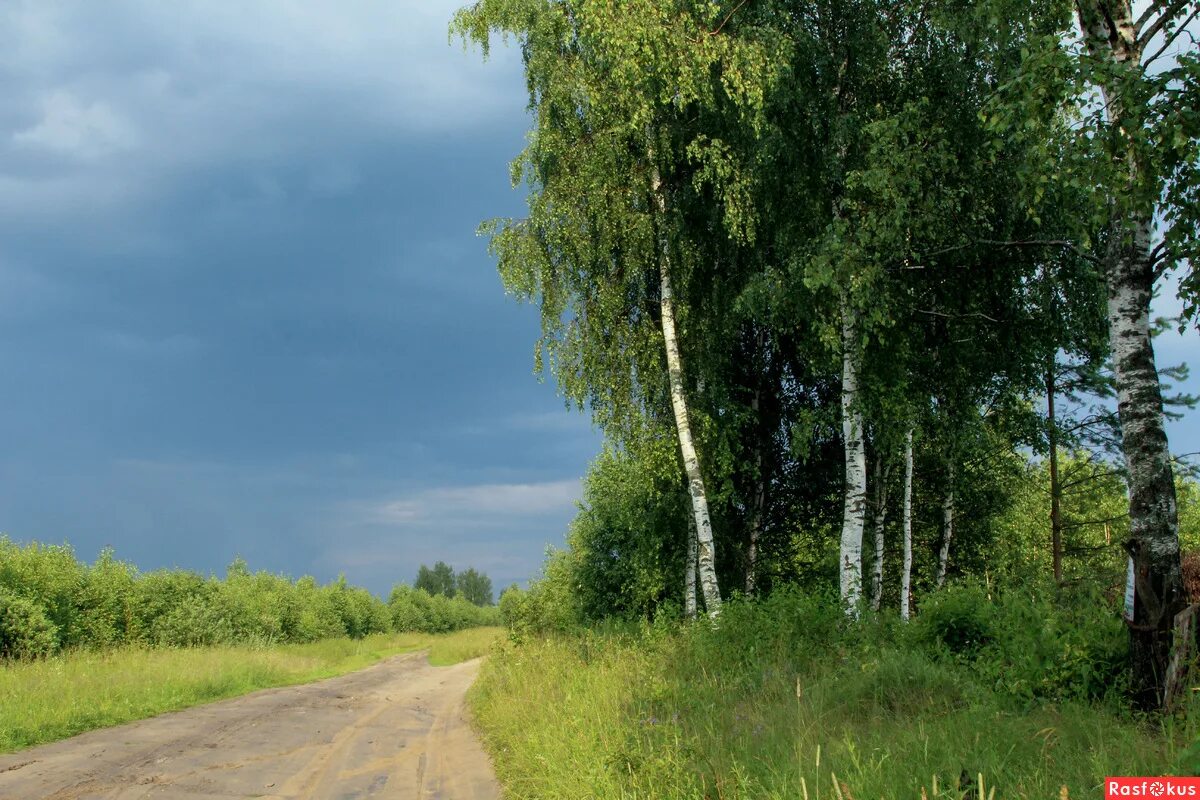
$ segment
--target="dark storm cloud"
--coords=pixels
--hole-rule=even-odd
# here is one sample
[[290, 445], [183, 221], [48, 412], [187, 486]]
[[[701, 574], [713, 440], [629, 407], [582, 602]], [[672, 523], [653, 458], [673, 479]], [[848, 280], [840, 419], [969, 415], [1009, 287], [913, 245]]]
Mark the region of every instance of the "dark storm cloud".
[[[218, 570], [238, 552], [263, 568], [328, 577], [340, 570], [378, 590], [438, 558], [491, 570], [498, 585], [533, 573], [546, 543], [560, 541], [596, 436], [529, 373], [537, 315], [506, 300], [475, 227], [485, 217], [521, 212], [520, 196], [508, 187], [506, 163], [523, 145], [525, 99], [517, 58], [499, 49], [489, 64], [446, 39], [446, 24], [457, 2], [406, 2], [259, 2], [226, 7], [204, 3], [8, 4], [0, 12], [0, 87], [8, 99], [0, 115], [0, 369], [7, 378], [6, 412], [0, 420], [0, 529], [20, 539], [69, 540], [87, 558], [105, 543], [146, 567], [170, 564]], [[497, 507], [488, 497], [542, 498], [526, 507]], [[386, 514], [386, 508], [421, 509], [408, 519]]]

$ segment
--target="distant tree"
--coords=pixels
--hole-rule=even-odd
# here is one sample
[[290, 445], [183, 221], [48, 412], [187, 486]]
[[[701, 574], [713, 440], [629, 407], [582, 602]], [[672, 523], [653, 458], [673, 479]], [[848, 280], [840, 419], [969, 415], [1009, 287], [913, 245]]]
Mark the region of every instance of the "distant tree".
[[492, 581], [486, 574], [478, 572], [473, 568], [469, 568], [458, 573], [456, 580], [457, 590], [462, 598], [478, 606], [488, 606], [493, 605], [493, 592]]
[[431, 595], [442, 595], [452, 599], [456, 593], [456, 584], [454, 571], [449, 565], [442, 561], [438, 561], [431, 569], [424, 565], [420, 566], [417, 577], [414, 583], [414, 588], [423, 589]]

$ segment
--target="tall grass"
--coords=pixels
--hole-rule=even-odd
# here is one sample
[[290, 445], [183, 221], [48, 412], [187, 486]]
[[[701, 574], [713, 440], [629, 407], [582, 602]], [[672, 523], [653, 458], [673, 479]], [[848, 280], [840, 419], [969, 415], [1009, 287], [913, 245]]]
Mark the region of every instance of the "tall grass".
[[[1082, 678], [1107, 664], [1106, 640], [1063, 677], [1064, 664], [1032, 664], [1037, 653], [1009, 653], [1005, 641], [972, 642], [966, 654], [927, 639], [945, 628], [905, 629], [876, 620], [848, 626], [834, 605], [785, 595], [759, 604], [730, 603], [716, 628], [702, 622], [690, 627], [647, 625], [510, 641], [490, 659], [470, 697], [500, 778], [513, 798], [951, 798], [961, 798], [970, 786], [978, 798], [1083, 798], [1099, 796], [1105, 775], [1185, 773], [1196, 768], [1197, 715], [1161, 720], [1135, 717]], [[1000, 621], [987, 623], [993, 635], [1014, 636]], [[1012, 643], [1012, 649], [1031, 650], [1024, 639]], [[1012, 686], [1001, 685], [1007, 670]]]
[[33, 661], [0, 663], [0, 751], [10, 751], [96, 729], [265, 688], [295, 684], [343, 674], [400, 653], [429, 649], [432, 664], [447, 665], [486, 654], [500, 633], [500, 628], [486, 628], [436, 635], [418, 633], [378, 634], [355, 640], [343, 638], [304, 644], [186, 648], [121, 648], [104, 651], [81, 650]]

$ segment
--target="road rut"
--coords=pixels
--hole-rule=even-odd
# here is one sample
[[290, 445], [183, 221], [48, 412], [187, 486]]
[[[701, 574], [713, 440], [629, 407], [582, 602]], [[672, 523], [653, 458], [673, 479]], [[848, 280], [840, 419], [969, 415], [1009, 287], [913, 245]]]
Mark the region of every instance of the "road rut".
[[170, 798], [174, 800], [237, 798], [356, 800], [362, 798], [406, 800], [493, 800], [501, 795], [489, 761], [465, 717], [465, 693], [477, 674], [479, 659], [449, 667], [431, 667], [422, 653], [395, 657], [351, 674], [306, 685], [268, 690], [98, 731], [0, 757], [0, 798], [7, 800], [56, 800]]

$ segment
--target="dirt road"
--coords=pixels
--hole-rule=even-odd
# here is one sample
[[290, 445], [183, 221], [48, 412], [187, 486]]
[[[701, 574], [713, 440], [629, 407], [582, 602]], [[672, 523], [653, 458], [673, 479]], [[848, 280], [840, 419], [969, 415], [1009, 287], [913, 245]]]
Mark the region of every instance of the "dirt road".
[[464, 717], [464, 696], [478, 670], [479, 660], [441, 668], [430, 667], [422, 653], [396, 657], [351, 674], [308, 685], [270, 690], [82, 735], [56, 743], [0, 756], [0, 799], [11, 800], [106, 798], [114, 799], [275, 798], [492, 800], [500, 795], [489, 761]]

